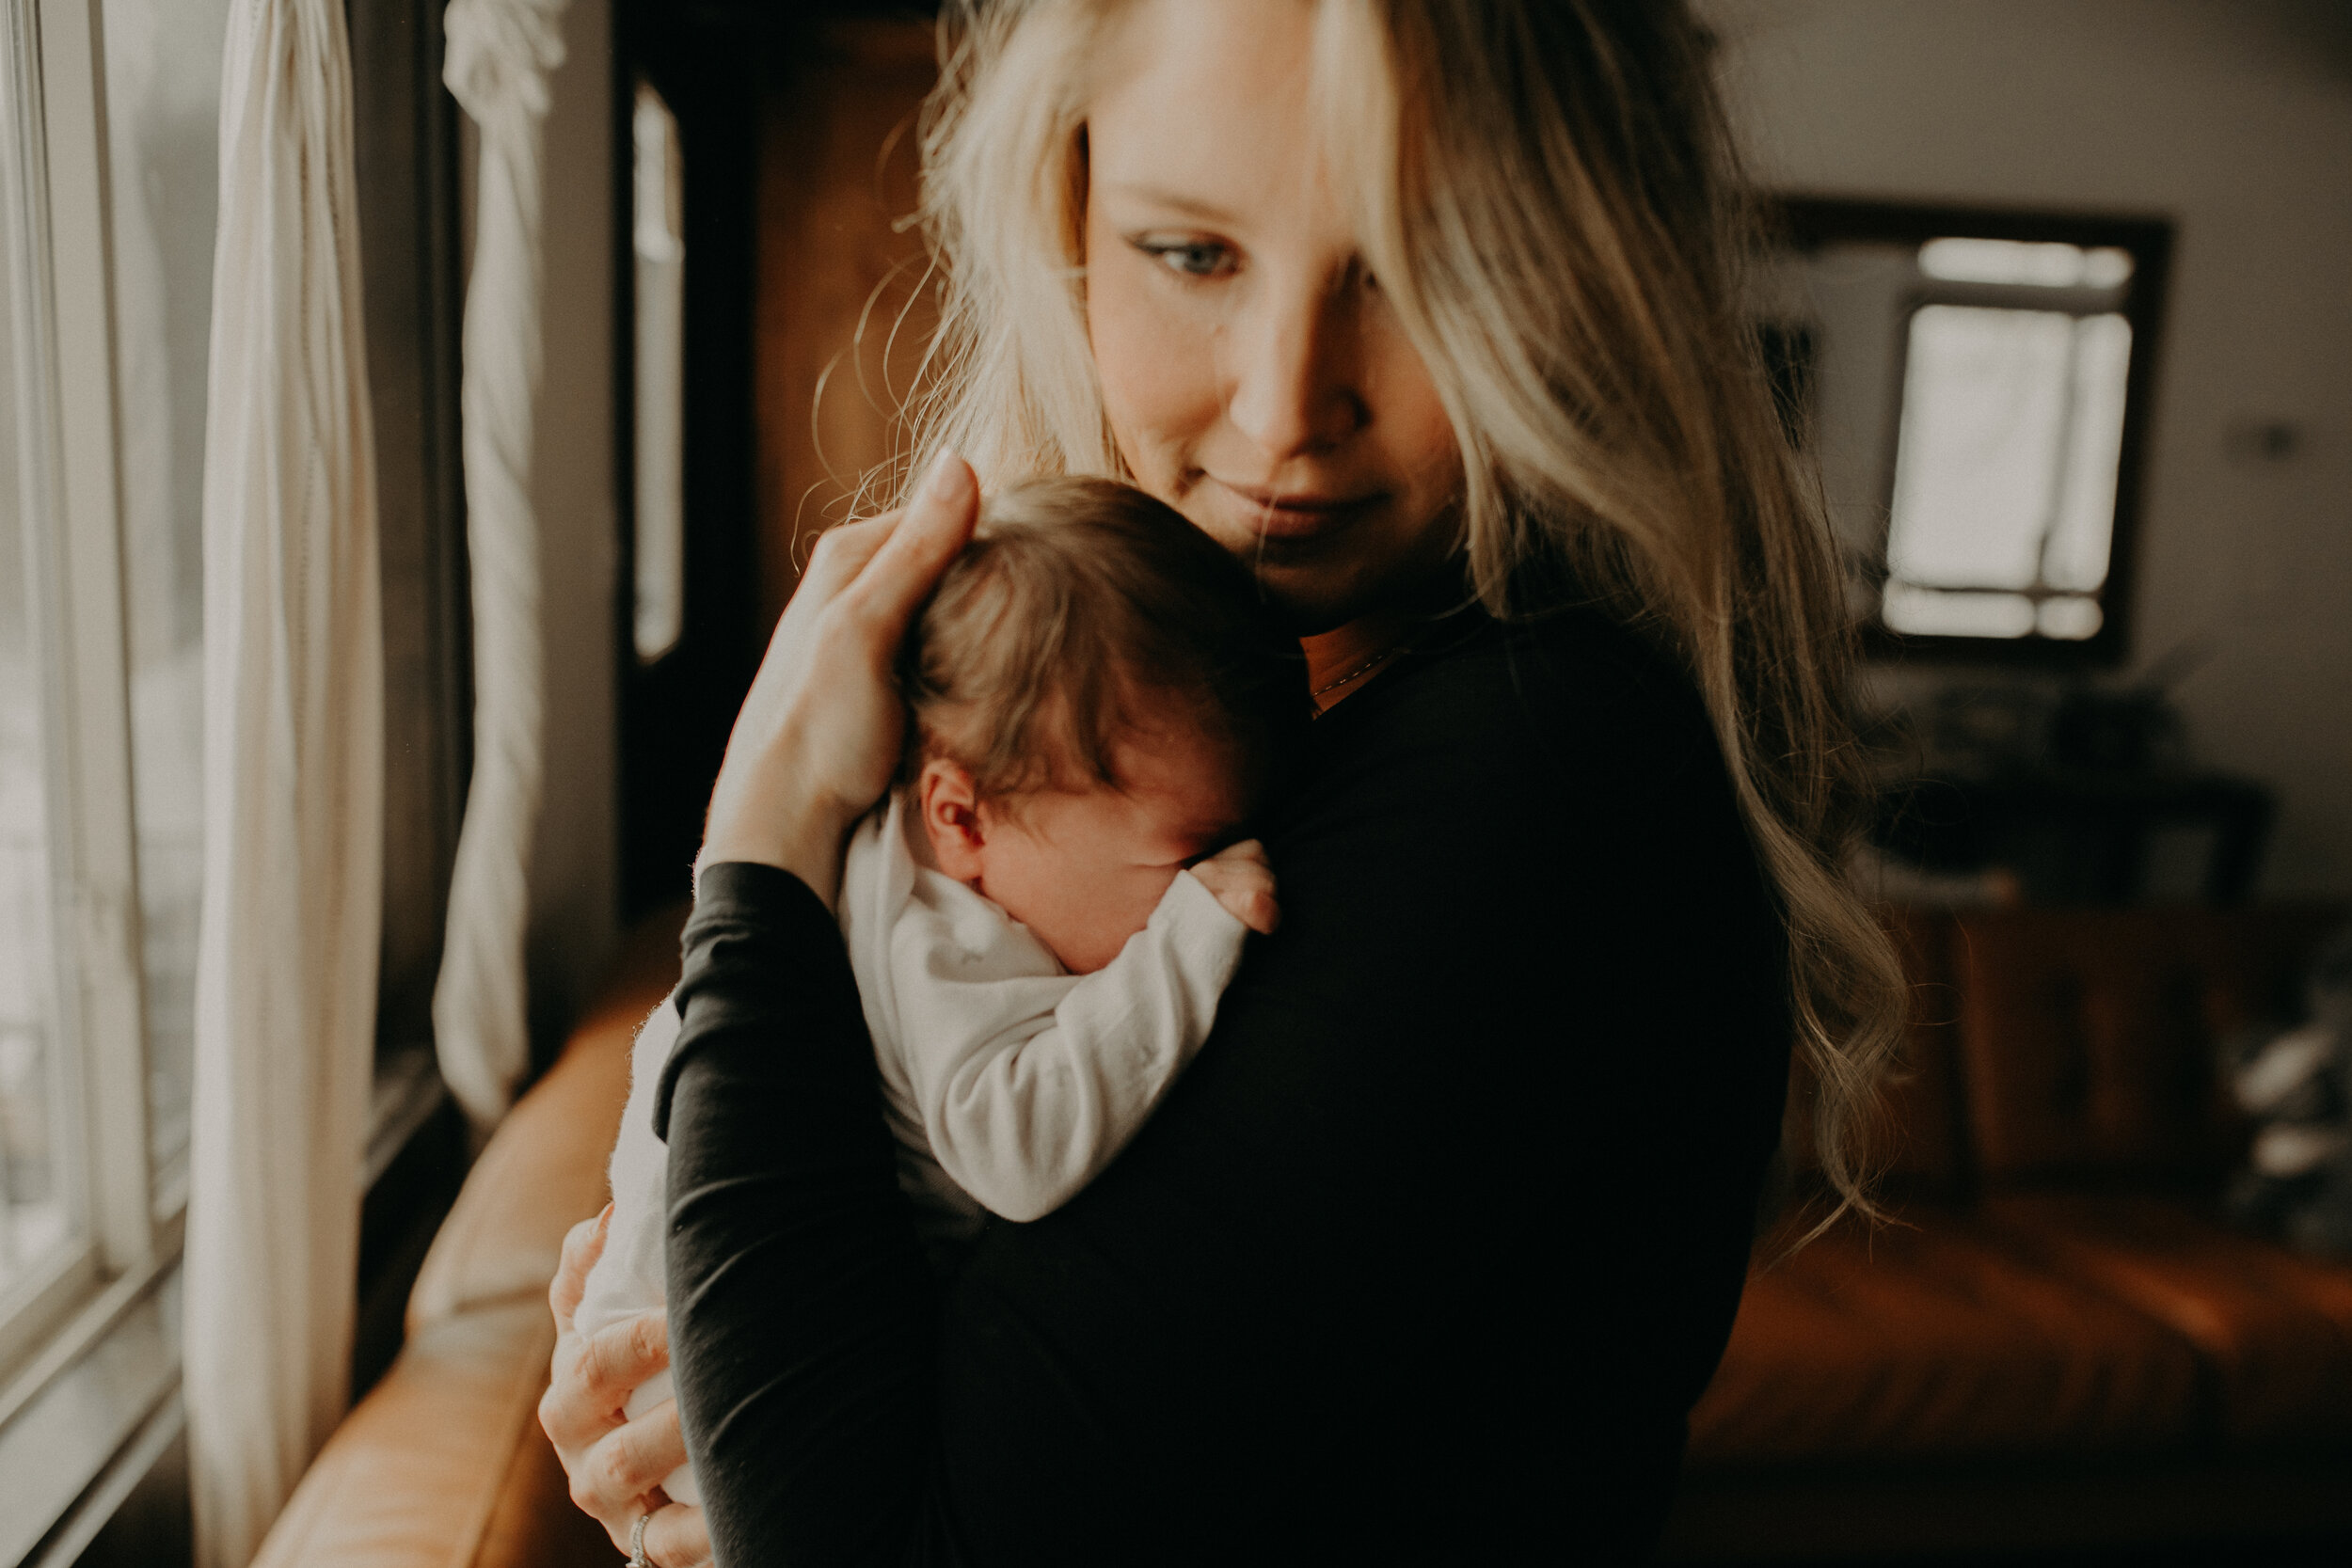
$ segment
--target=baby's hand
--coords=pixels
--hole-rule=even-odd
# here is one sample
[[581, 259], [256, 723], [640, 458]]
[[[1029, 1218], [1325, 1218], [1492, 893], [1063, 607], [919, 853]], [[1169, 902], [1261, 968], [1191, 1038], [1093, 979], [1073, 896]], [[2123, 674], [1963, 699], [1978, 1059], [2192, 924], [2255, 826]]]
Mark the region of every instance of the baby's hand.
[[1238, 843], [1190, 867], [1190, 873], [1205, 886], [1225, 908], [1251, 930], [1270, 935], [1279, 924], [1279, 909], [1275, 895], [1276, 882], [1262, 844], [1254, 839]]

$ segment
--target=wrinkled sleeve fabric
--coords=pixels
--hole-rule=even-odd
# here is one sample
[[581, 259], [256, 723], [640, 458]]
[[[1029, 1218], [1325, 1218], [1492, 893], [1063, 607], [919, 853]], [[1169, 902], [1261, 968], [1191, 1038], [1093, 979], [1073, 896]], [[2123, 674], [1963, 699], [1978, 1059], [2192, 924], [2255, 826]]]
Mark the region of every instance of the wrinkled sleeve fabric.
[[1021, 1223], [1041, 1218], [1081, 1190], [1132, 1138], [1201, 1045], [1242, 952], [1246, 929], [1195, 877], [1181, 871], [1151, 916], [1108, 965], [1064, 987], [1049, 1015], [1005, 1018], [1027, 988], [993, 979], [966, 980], [960, 952], [919, 921], [905, 920], [892, 937], [907, 1077], [933, 1155], [949, 1177], [993, 1214]]

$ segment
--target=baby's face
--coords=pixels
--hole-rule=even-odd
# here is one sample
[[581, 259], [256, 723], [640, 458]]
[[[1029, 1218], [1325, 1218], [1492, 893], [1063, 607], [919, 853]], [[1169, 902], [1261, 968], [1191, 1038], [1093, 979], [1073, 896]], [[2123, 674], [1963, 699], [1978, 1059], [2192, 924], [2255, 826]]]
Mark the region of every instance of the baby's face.
[[1116, 749], [1115, 767], [1127, 787], [1035, 791], [1009, 804], [983, 800], [968, 810], [966, 822], [953, 816], [952, 790], [935, 787], [932, 764], [927, 767], [921, 791], [925, 825], [944, 871], [969, 883], [1027, 927], [1073, 974], [1089, 974], [1107, 964], [1149, 917], [1181, 868], [1232, 841], [1247, 812], [1246, 794], [1228, 749], [1189, 729], [1134, 738]]

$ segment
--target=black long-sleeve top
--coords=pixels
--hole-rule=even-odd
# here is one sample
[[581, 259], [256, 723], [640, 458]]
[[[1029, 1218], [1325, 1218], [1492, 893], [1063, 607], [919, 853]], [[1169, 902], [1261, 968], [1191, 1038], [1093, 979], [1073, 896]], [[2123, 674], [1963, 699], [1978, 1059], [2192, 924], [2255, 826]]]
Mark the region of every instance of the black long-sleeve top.
[[932, 1283], [898, 1187], [867, 1037], [837, 927], [804, 883], [758, 864], [707, 867], [686, 939], [681, 1033], [656, 1116], [670, 1144], [672, 1337], [680, 1403], [721, 1565], [1610, 1560], [1645, 1552], [1662, 1516], [1690, 1408], [1714, 1369], [1738, 1302], [1762, 1171], [1776, 1140], [1790, 1038], [1784, 930], [1738, 816], [1713, 733], [1688, 679], [1594, 613], [1571, 610], [1531, 624], [1457, 623], [1312, 725], [1307, 758], [1261, 824], [1279, 885], [1281, 929], [1252, 942], [1199, 1057], [1127, 1149], [1081, 1195], [1039, 1223], [995, 1225], [951, 1284]]

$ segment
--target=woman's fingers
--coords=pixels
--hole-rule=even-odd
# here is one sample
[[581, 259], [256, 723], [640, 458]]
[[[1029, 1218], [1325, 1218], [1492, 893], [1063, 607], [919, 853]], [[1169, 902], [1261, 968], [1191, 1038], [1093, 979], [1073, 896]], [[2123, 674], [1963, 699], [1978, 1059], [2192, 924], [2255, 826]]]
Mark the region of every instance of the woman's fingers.
[[[612, 1207], [573, 1227], [566, 1236], [557, 1275], [549, 1286], [549, 1302], [559, 1329], [548, 1386], [539, 1403], [538, 1417], [565, 1471], [573, 1501], [606, 1528], [615, 1546], [625, 1550], [634, 1520], [660, 1502], [660, 1481], [686, 1461], [675, 1400], [633, 1420], [624, 1420], [623, 1408], [634, 1389], [669, 1365], [666, 1314], [644, 1312], [585, 1337], [577, 1332], [576, 1316], [588, 1275], [606, 1244]], [[675, 1561], [684, 1568], [707, 1560], [707, 1541], [692, 1555], [696, 1525], [682, 1529]]]
[[540, 1422], [559, 1452], [587, 1449], [620, 1421], [620, 1412], [634, 1388], [668, 1367], [667, 1315], [650, 1311], [615, 1323], [588, 1338], [567, 1333], [559, 1339], [550, 1383], [540, 1402]]
[[549, 1302], [560, 1337], [571, 1334], [578, 1306], [584, 1295], [588, 1275], [603, 1250], [612, 1208], [609, 1202], [597, 1215], [573, 1226], [564, 1238], [558, 1270], [549, 1286]]
[[950, 451], [936, 460], [914, 500], [902, 509], [829, 529], [818, 538], [784, 617], [778, 623], [762, 673], [799, 656], [827, 610], [847, 598], [846, 617], [866, 624], [894, 649], [910, 616], [968, 539], [977, 517], [977, 486], [970, 467]]
[[[660, 1489], [662, 1481], [687, 1461], [675, 1401], [667, 1401], [639, 1418], [617, 1426], [584, 1449], [558, 1454], [565, 1468], [571, 1501], [603, 1527], [615, 1546], [626, 1553], [636, 1520], [671, 1505]], [[692, 1531], [679, 1534], [680, 1549], [669, 1555], [652, 1553], [656, 1561], [691, 1563], [699, 1560], [691, 1544]], [[648, 1525], [648, 1544], [654, 1540], [654, 1526]]]
[[678, 1503], [668, 1503], [654, 1514], [645, 1530], [644, 1542], [648, 1560], [660, 1568], [710, 1568], [713, 1559], [705, 1514], [700, 1508]]
[[582, 1386], [597, 1398], [613, 1395], [618, 1408], [637, 1386], [669, 1367], [666, 1312], [646, 1311], [610, 1325], [586, 1340], [582, 1363]]
[[977, 514], [977, 480], [968, 465], [953, 452], [943, 452], [933, 465], [914, 500], [903, 510], [846, 593], [869, 635], [894, 652], [914, 612], [970, 537]]
[[[557, 1371], [540, 1403], [539, 1417], [564, 1470], [572, 1501], [606, 1528], [615, 1546], [625, 1551], [636, 1519], [662, 1503], [660, 1481], [687, 1461], [675, 1399], [633, 1419], [623, 1420], [621, 1407], [637, 1386], [667, 1365], [666, 1320], [649, 1312], [583, 1339], [569, 1332], [558, 1342]], [[692, 1556], [693, 1529], [681, 1532], [677, 1561], [690, 1565], [707, 1559]]]
[[829, 528], [818, 538], [794, 596], [804, 593], [813, 594], [820, 604], [829, 601], [852, 580], [892, 533], [903, 514], [895, 510], [870, 518]]
[[[617, 1517], [623, 1540], [636, 1513], [646, 1511], [636, 1503], [659, 1490], [664, 1479], [687, 1461], [675, 1402], [672, 1400], [620, 1426], [593, 1447], [580, 1475], [573, 1477], [573, 1501], [603, 1519], [610, 1530]], [[601, 1514], [594, 1504], [600, 1504], [612, 1513]]]
[[912, 502], [898, 514], [833, 530], [819, 542], [800, 587], [787, 606], [735, 725], [713, 793], [699, 866], [722, 861], [755, 861], [793, 872], [829, 903], [838, 880], [842, 842], [853, 822], [884, 790], [898, 763], [905, 718], [891, 667], [910, 619], [969, 537], [979, 509], [977, 484], [969, 467], [950, 452], [935, 463]]

